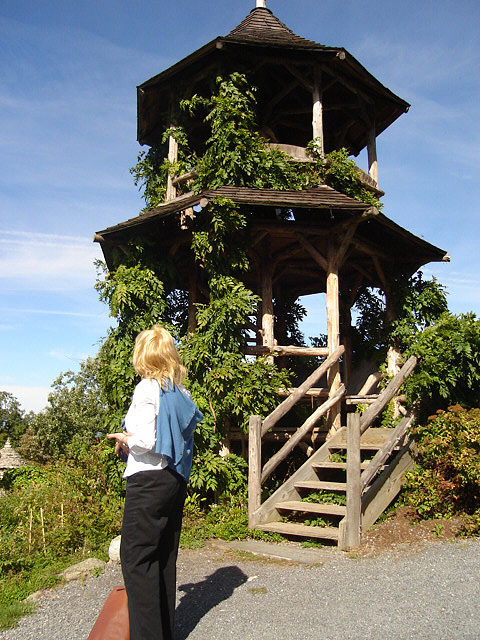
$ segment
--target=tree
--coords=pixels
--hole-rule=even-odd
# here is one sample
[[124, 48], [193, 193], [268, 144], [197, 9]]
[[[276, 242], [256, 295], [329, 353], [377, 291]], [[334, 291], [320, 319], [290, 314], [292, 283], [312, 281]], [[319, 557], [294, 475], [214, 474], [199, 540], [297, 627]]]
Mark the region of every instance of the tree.
[[107, 415], [107, 408], [101, 397], [101, 391], [98, 380], [98, 375], [100, 364], [98, 358], [89, 358], [82, 362], [78, 373], [67, 371], [61, 374], [52, 384], [52, 391], [48, 397], [48, 405], [44, 411], [34, 415], [28, 428], [21, 440], [19, 449], [24, 456], [33, 460], [46, 460], [64, 453], [75, 435], [92, 442], [96, 434], [104, 429]]
[[20, 438], [28, 426], [28, 422], [18, 400], [11, 394], [5, 391], [0, 391], [0, 446], [4, 445], [5, 441], [9, 438], [13, 446], [17, 445]]

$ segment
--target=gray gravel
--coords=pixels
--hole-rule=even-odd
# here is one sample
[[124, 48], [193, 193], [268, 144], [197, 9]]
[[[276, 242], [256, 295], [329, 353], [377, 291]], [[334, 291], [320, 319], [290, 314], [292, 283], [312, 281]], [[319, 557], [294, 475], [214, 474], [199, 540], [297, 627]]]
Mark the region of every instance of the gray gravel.
[[[195, 551], [183, 550], [179, 556], [177, 626], [176, 640], [296, 640], [344, 640], [363, 638], [374, 640], [396, 639], [480, 640], [480, 539], [466, 542], [432, 543], [419, 549], [384, 553], [379, 556], [353, 559], [334, 553], [321, 566], [295, 565], [247, 558], [237, 553], [227, 552], [211, 547]], [[108, 566], [105, 573], [84, 583], [68, 583], [43, 597], [35, 614], [22, 620], [17, 628], [0, 634], [1, 640], [76, 640], [87, 637], [104, 600], [113, 586], [122, 582], [120, 568]]]

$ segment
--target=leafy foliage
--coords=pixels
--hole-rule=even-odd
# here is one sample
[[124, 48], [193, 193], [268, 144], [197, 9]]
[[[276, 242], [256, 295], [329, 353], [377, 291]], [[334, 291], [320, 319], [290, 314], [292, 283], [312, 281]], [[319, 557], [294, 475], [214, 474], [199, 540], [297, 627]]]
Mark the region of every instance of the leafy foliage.
[[81, 363], [79, 372], [65, 371], [52, 383], [52, 390], [48, 398], [48, 405], [45, 410], [34, 415], [25, 434], [21, 438], [18, 449], [21, 454], [27, 459], [44, 461], [65, 453], [74, 436], [79, 436], [87, 441], [91, 442], [105, 420], [107, 413], [107, 407], [101, 396], [101, 390], [98, 383], [99, 367], [98, 359], [89, 358]]
[[401, 272], [391, 276], [389, 283], [391, 308], [387, 310], [383, 293], [376, 289], [365, 287], [361, 289], [355, 303], [356, 322], [355, 349], [358, 357], [377, 358], [380, 362], [385, 359], [387, 348], [394, 345], [399, 351], [405, 351], [416, 336], [435, 323], [447, 309], [447, 304], [445, 288], [433, 277], [426, 281], [421, 271], [408, 278]]
[[23, 412], [17, 399], [12, 394], [5, 391], [0, 391], [0, 448], [4, 444], [7, 438], [10, 438], [12, 445], [15, 446], [26, 429], [28, 425], [28, 421]]
[[480, 322], [473, 313], [454, 315], [445, 312], [436, 323], [415, 335], [410, 339], [406, 355], [416, 354], [421, 361], [404, 386], [411, 401], [420, 401], [421, 420], [438, 409], [444, 409], [453, 404], [460, 404], [467, 408], [480, 407]]
[[480, 512], [480, 408], [468, 410], [456, 404], [446, 411], [440, 410], [425, 424], [414, 427], [412, 434], [417, 442], [417, 468], [408, 474], [404, 492], [404, 502], [416, 508], [418, 514], [423, 518], [450, 516], [462, 512], [471, 513]]
[[288, 156], [276, 149], [270, 149], [258, 132], [258, 128], [255, 118], [255, 89], [250, 86], [245, 76], [239, 73], [234, 73], [227, 79], [217, 78], [218, 91], [208, 99], [195, 95], [189, 100], [182, 101], [181, 107], [192, 115], [200, 106], [207, 111], [205, 121], [210, 127], [210, 136], [207, 141], [205, 153], [197, 161], [198, 177], [195, 184], [196, 189], [214, 188], [225, 185], [248, 186], [257, 188], [296, 189], [301, 188], [302, 180], [297, 169], [288, 160]]

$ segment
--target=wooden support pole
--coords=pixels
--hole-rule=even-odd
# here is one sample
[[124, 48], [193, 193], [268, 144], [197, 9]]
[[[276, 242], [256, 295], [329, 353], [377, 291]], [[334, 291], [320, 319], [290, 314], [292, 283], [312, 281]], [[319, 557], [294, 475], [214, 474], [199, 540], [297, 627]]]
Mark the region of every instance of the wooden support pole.
[[370, 177], [374, 180], [377, 187], [378, 187], [378, 163], [377, 159], [376, 138], [375, 126], [373, 123], [369, 133], [367, 148], [368, 158], [369, 173]]
[[249, 423], [249, 460], [248, 483], [248, 511], [249, 527], [253, 528], [255, 524], [254, 513], [261, 507], [261, 435], [262, 421], [260, 416], [250, 416]]
[[319, 154], [324, 158], [324, 146], [323, 123], [323, 110], [321, 84], [321, 72], [319, 68], [315, 66], [314, 71], [314, 79], [312, 97], [313, 95], [313, 115], [312, 119], [313, 139], [317, 147]]
[[252, 346], [244, 348], [244, 353], [247, 355], [257, 355], [255, 356], [274, 354], [280, 356], [307, 356], [326, 357], [329, 353], [327, 348], [319, 347], [302, 347], [286, 345], [286, 346], [276, 345], [274, 346]]
[[[177, 162], [178, 158], [178, 144], [176, 140], [172, 134], [169, 137], [168, 160], [171, 164]], [[167, 180], [166, 201], [173, 200], [176, 196], [177, 192], [176, 188], [173, 184], [173, 177], [169, 171]], [[172, 126], [171, 128], [172, 132], [176, 129]]]
[[346, 492], [347, 496], [346, 509], [346, 520], [345, 549], [350, 549], [355, 548], [360, 546], [361, 538], [361, 468], [360, 445], [360, 414], [352, 413], [347, 415], [347, 465]]
[[[273, 270], [271, 262], [269, 260], [265, 260], [262, 266], [261, 277], [262, 318], [263, 346], [271, 347], [275, 346], [274, 329], [273, 288]], [[273, 364], [273, 357], [268, 356], [268, 361]]]
[[[340, 325], [339, 302], [339, 283], [338, 268], [336, 264], [336, 255], [334, 243], [330, 243], [329, 247], [326, 291], [327, 331], [328, 331], [327, 342], [329, 353], [333, 353], [340, 345]], [[327, 381], [331, 396], [335, 394], [341, 385], [340, 370], [339, 362], [335, 362], [329, 370], [327, 377]], [[340, 403], [332, 409], [329, 415], [329, 436], [332, 436], [341, 426]]]

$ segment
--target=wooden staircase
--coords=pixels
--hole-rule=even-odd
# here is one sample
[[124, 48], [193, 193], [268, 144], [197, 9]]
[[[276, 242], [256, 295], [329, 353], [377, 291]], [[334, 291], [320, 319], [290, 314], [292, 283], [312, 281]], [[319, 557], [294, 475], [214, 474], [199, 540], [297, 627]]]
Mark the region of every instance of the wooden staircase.
[[[272, 459], [278, 464], [281, 459], [278, 452], [261, 468], [261, 444], [262, 420], [254, 415], [250, 420], [249, 517], [250, 527], [289, 536], [321, 540], [344, 549], [360, 546], [361, 532], [370, 528], [399, 492], [406, 472], [413, 466], [412, 450], [413, 444], [408, 435], [408, 430], [413, 420], [413, 415], [406, 415], [395, 429], [370, 427], [375, 419], [396, 393], [404, 380], [417, 363], [415, 358], [409, 360], [365, 413], [347, 413], [347, 426], [339, 429], [276, 491], [262, 505], [259, 498], [262, 483], [272, 470]], [[272, 425], [272, 420], [268, 418], [262, 424]]]

